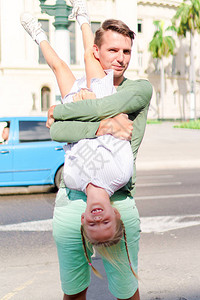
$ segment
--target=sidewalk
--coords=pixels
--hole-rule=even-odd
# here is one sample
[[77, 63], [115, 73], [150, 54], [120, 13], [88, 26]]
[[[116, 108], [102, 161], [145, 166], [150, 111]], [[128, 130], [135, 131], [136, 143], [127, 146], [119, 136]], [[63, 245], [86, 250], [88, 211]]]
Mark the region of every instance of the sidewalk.
[[145, 135], [138, 153], [136, 165], [137, 170], [148, 170], [167, 169], [190, 168], [200, 168], [200, 130], [173, 128], [176, 122], [164, 122], [161, 124], [147, 124]]

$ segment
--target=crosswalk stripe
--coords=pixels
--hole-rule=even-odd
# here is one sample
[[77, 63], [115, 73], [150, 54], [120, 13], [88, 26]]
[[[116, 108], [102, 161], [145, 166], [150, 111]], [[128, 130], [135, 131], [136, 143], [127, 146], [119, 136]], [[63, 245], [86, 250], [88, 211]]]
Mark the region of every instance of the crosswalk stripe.
[[[143, 233], [153, 233], [166, 232], [171, 230], [175, 230], [188, 227], [200, 225], [200, 215], [187, 215], [183, 216], [162, 216], [146, 217], [142, 217], [141, 220], [141, 229]], [[1, 225], [0, 227], [0, 231], [5, 231], [3, 232], [12, 231], [40, 231], [52, 231], [52, 219], [48, 219], [46, 220], [42, 220], [36, 221], [26, 222], [15, 224]]]

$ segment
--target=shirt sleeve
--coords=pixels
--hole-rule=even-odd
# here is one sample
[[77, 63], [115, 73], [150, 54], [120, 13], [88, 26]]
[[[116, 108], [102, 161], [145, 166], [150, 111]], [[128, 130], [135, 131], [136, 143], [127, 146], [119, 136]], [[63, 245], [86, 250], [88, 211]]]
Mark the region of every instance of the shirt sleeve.
[[69, 120], [84, 121], [96, 122], [106, 118], [114, 117], [120, 113], [125, 113], [130, 114], [138, 111], [146, 107], [149, 103], [151, 98], [152, 92], [152, 87], [150, 83], [146, 80], [137, 80], [135, 81], [130, 81], [125, 88], [120, 89], [114, 94], [103, 98], [86, 100], [73, 103], [57, 105], [54, 110], [53, 117], [54, 115], [55, 120]]
[[82, 139], [87, 138], [92, 138], [96, 137], [95, 135], [99, 127], [100, 122], [90, 122], [70, 121], [55, 121], [50, 128], [50, 132], [51, 138], [55, 141], [62, 142], [66, 142], [70, 143], [77, 142]]

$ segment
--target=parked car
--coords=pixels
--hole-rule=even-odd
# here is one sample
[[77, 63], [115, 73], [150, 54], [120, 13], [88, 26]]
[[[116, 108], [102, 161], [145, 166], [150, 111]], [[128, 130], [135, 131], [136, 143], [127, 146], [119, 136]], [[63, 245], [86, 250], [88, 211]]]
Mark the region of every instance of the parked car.
[[60, 179], [64, 163], [64, 154], [63, 145], [66, 143], [59, 143], [51, 140], [49, 130], [46, 126], [46, 117], [7, 117], [3, 118], [0, 118], [0, 186], [18, 186], [41, 185], [54, 185], [58, 188], [60, 181]]

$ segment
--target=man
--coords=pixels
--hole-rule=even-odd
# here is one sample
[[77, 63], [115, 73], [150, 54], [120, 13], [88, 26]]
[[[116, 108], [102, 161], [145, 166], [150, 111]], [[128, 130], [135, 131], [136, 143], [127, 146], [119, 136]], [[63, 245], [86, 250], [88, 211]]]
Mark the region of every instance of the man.
[[9, 133], [9, 125], [6, 125], [3, 130], [2, 132], [2, 136], [3, 142], [0, 143], [2, 144], [7, 144], [8, 143]]
[[[114, 71], [114, 84], [117, 90], [116, 94], [100, 99], [86, 100], [75, 103], [53, 106], [49, 109], [47, 125], [50, 128], [53, 139], [59, 141], [76, 142], [84, 138], [94, 138], [101, 135], [107, 134], [111, 134], [120, 138], [130, 140], [133, 153], [135, 159], [144, 134], [148, 109], [152, 93], [152, 88], [148, 81], [144, 80], [140, 80], [132, 81], [125, 78], [124, 74], [130, 62], [133, 33], [123, 22], [114, 20], [106, 20], [97, 32], [95, 38], [94, 53], [95, 57], [99, 60], [104, 70], [111, 69]], [[71, 191], [64, 186], [62, 181], [56, 200], [53, 227], [55, 241], [56, 241], [60, 266], [60, 270], [62, 286], [64, 293], [64, 300], [72, 300], [70, 299], [82, 300], [86, 300], [86, 292], [89, 285], [90, 279], [87, 263], [84, 259], [84, 254], [80, 237], [80, 207], [85, 210], [85, 202], [84, 194], [80, 192]], [[132, 263], [137, 270], [137, 258], [139, 238], [139, 218], [134, 204], [134, 214], [129, 217], [128, 212], [131, 208], [126, 207], [128, 202], [135, 193], [135, 174], [131, 182], [110, 198], [114, 204], [122, 207], [121, 213], [126, 229], [130, 250]], [[109, 288], [112, 294], [119, 299], [124, 299], [139, 300], [139, 294], [136, 280], [130, 275], [129, 270], [115, 271], [109, 262], [104, 262], [109, 284]], [[80, 98], [84, 99], [84, 93], [80, 92]], [[129, 118], [124, 117], [123, 113], [128, 114]], [[123, 214], [123, 206], [127, 211]]]

